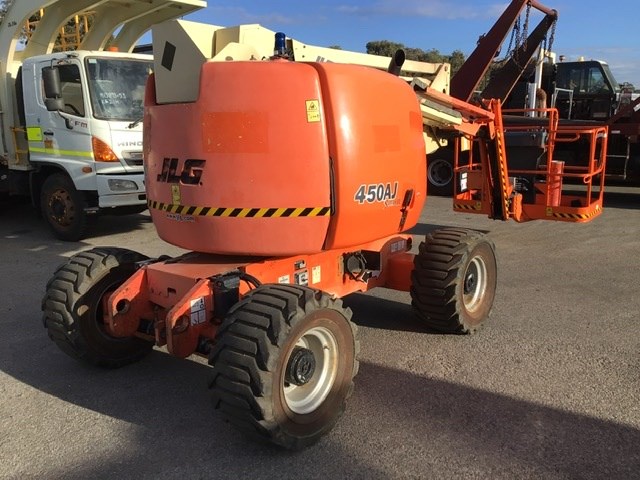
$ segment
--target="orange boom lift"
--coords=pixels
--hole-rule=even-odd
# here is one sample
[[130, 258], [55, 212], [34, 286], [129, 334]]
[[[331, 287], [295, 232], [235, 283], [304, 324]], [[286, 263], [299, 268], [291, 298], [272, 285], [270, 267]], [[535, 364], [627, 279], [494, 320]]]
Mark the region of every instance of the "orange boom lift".
[[[69, 355], [102, 366], [117, 367], [141, 359], [155, 344], [182, 358], [195, 354], [207, 356], [212, 367], [210, 383], [216, 408], [232, 423], [248, 433], [287, 448], [300, 448], [312, 444], [333, 427], [345, 408], [358, 369], [356, 328], [340, 298], [350, 293], [380, 287], [409, 291], [418, 318], [428, 326], [444, 332], [469, 333], [478, 328], [490, 313], [496, 287], [496, 262], [493, 243], [478, 231], [446, 227], [430, 234], [412, 254], [413, 238], [407, 231], [417, 224], [427, 195], [422, 116], [424, 105], [437, 103], [455, 119], [445, 126], [459, 139], [476, 143], [467, 163], [456, 167], [457, 174], [466, 176], [466, 188], [455, 197], [456, 209], [482, 212], [494, 218], [588, 220], [601, 212], [601, 198], [588, 191], [568, 200], [562, 195], [561, 178], [567, 174], [553, 164], [553, 143], [584, 135], [605, 143], [607, 132], [559, 131], [552, 110], [544, 124], [522, 125], [545, 139], [546, 167], [519, 171], [520, 180], [511, 180], [504, 152], [500, 102], [479, 107], [427, 89], [416, 92], [406, 81], [389, 73], [357, 65], [291, 62], [279, 55], [268, 61], [205, 62], [200, 70], [199, 93], [194, 102], [160, 102], [154, 76], [147, 85], [144, 123], [146, 184], [151, 215], [160, 238], [192, 252], [176, 258], [149, 259], [138, 253], [118, 248], [98, 248], [73, 256], [50, 280], [43, 303], [45, 325], [52, 339]], [[588, 183], [599, 174], [602, 160], [594, 158], [603, 144], [593, 147], [586, 171], [572, 174]]]

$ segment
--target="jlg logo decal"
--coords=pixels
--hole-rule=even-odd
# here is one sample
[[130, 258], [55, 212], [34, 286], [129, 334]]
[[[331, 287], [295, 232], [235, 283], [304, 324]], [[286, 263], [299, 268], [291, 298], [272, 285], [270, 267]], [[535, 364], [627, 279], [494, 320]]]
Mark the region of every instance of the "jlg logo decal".
[[361, 185], [355, 194], [354, 200], [360, 204], [367, 203], [382, 202], [386, 202], [397, 199], [398, 182], [393, 183], [393, 187], [391, 183], [382, 184], [384, 183], [375, 184]]
[[199, 185], [202, 176], [205, 160], [193, 159], [186, 159], [181, 171], [178, 171], [179, 163], [178, 158], [169, 158], [165, 157], [164, 159], [161, 173], [157, 175], [157, 182], [174, 183], [180, 183], [190, 185]]

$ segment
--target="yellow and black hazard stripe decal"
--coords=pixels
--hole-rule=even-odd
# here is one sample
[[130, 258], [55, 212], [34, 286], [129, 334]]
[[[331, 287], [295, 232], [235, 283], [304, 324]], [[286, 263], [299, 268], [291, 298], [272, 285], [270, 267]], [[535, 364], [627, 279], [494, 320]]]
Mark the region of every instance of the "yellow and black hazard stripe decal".
[[261, 218], [294, 217], [308, 217], [329, 216], [331, 212], [331, 207], [265, 208], [236, 208], [214, 207], [202, 207], [172, 204], [149, 200], [148, 203], [149, 208], [175, 214], [196, 216], [217, 217]]
[[578, 220], [586, 220], [591, 218], [595, 216], [601, 212], [599, 211], [595, 211], [585, 214], [562, 213], [555, 212], [550, 215], [556, 218]]
[[481, 203], [475, 203], [473, 204], [454, 204], [453, 207], [454, 209], [465, 210], [479, 210], [483, 209]]
[[592, 218], [602, 213], [602, 209], [597, 204], [595, 209], [590, 211], [586, 213], [576, 213], [558, 212], [554, 212], [552, 207], [547, 207], [546, 211], [546, 215], [550, 217], [559, 218], [569, 220], [587, 220]]

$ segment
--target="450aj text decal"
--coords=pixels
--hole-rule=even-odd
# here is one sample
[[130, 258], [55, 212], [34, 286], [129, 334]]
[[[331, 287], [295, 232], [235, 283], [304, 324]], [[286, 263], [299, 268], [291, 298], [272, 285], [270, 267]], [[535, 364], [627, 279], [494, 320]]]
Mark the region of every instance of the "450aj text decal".
[[387, 204], [392, 203], [397, 197], [398, 187], [398, 183], [396, 180], [393, 184], [389, 182], [385, 183], [369, 184], [362, 184], [357, 190], [354, 196], [354, 200], [359, 204], [370, 203], [383, 202]]

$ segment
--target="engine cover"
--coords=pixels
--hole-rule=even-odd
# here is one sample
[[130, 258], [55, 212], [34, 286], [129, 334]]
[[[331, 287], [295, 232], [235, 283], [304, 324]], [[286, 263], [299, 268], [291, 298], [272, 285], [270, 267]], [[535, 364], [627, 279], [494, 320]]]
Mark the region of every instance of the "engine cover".
[[160, 238], [183, 248], [209, 253], [276, 256], [314, 253], [326, 249], [350, 246], [384, 237], [415, 225], [424, 202], [426, 172], [420, 108], [411, 88], [401, 78], [366, 67], [325, 63], [302, 63], [279, 61], [207, 62], [202, 66], [198, 100], [188, 103], [156, 104], [153, 77], [148, 84], [145, 113], [145, 176], [151, 214]]

